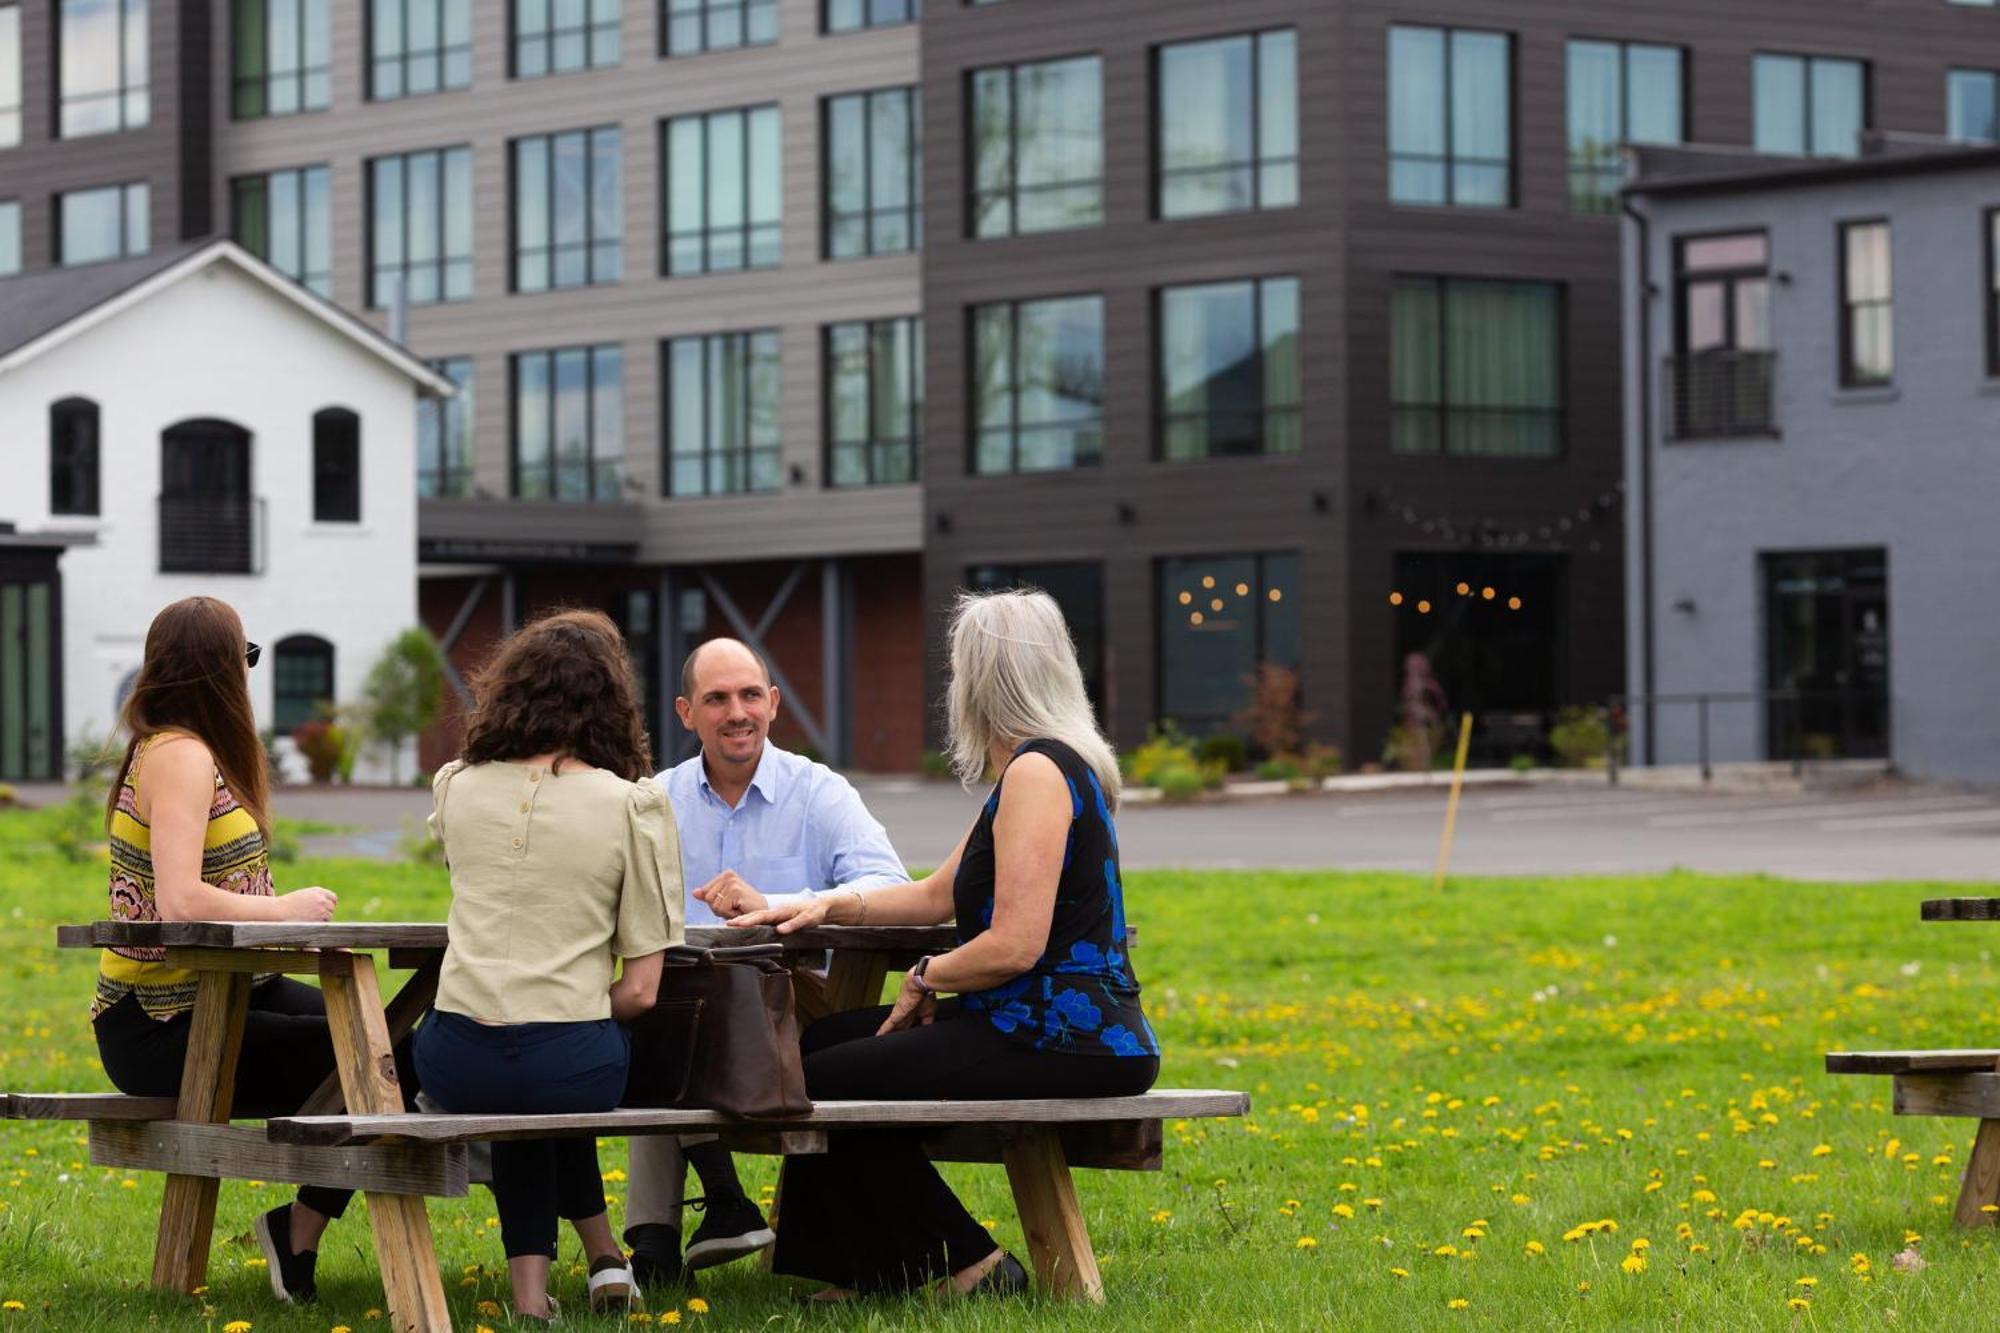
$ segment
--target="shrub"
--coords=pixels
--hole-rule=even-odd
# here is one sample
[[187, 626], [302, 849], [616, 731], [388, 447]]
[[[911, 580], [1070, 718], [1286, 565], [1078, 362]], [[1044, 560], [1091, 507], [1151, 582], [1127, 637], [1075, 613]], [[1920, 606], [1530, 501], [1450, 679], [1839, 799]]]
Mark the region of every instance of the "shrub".
[[935, 780], [948, 780], [955, 776], [950, 758], [938, 750], [926, 749], [920, 754], [919, 771], [924, 778]]
[[1199, 742], [1195, 752], [1198, 760], [1205, 764], [1220, 763], [1226, 772], [1236, 772], [1244, 770], [1248, 765], [1248, 746], [1240, 736], [1227, 733], [1220, 733], [1206, 737]]
[[399, 856], [403, 861], [416, 864], [439, 865], [446, 864], [443, 843], [433, 835], [426, 823], [419, 823], [406, 817], [403, 832], [398, 842]]
[[57, 808], [51, 840], [58, 852], [70, 862], [84, 863], [105, 858], [108, 846], [105, 823], [106, 800], [109, 783], [101, 777], [92, 775], [75, 783], [68, 798]]
[[366, 739], [389, 750], [391, 783], [401, 783], [400, 763], [402, 742], [434, 725], [442, 708], [444, 685], [444, 660], [441, 650], [429, 632], [419, 627], [406, 630], [395, 638], [373, 666], [364, 682], [362, 706]]
[[1537, 762], [1533, 754], [1523, 753], [1517, 753], [1510, 758], [1509, 767], [1515, 773], [1527, 773], [1537, 768]]
[[1158, 787], [1164, 800], [1177, 802], [1195, 800], [1208, 788], [1208, 783], [1200, 769], [1192, 763], [1168, 762], [1155, 770], [1151, 775], [1152, 781], [1148, 784]]
[[82, 783], [113, 778], [123, 761], [123, 749], [115, 744], [112, 738], [99, 735], [85, 728], [76, 734], [68, 747], [65, 757], [73, 780]]
[[322, 784], [329, 783], [344, 766], [351, 770], [350, 748], [346, 731], [331, 721], [322, 719], [301, 723], [291, 732], [294, 745], [306, 762], [311, 781]]
[[1611, 741], [1610, 723], [1605, 710], [1598, 707], [1572, 707], [1563, 710], [1549, 734], [1549, 743], [1560, 764], [1567, 767], [1594, 767], [1602, 765]]
[[1442, 687], [1435, 677], [1427, 658], [1422, 652], [1412, 652], [1405, 657], [1398, 718], [1385, 743], [1383, 761], [1404, 771], [1415, 772], [1429, 771], [1444, 738], [1446, 701]]
[[1327, 744], [1316, 743], [1306, 746], [1303, 756], [1305, 775], [1314, 779], [1322, 779], [1338, 775], [1343, 770], [1344, 756], [1339, 747]]
[[1278, 754], [1266, 759], [1257, 766], [1256, 773], [1259, 778], [1268, 781], [1282, 781], [1290, 783], [1303, 778], [1305, 771], [1302, 760], [1297, 756], [1286, 754]]
[[0, 783], [0, 809], [7, 809], [18, 805], [19, 797], [16, 788], [6, 783]]
[[1292, 669], [1269, 663], [1261, 663], [1246, 681], [1250, 689], [1250, 702], [1233, 718], [1233, 724], [1246, 733], [1255, 749], [1264, 755], [1295, 754], [1299, 751], [1305, 726], [1313, 718], [1300, 707], [1298, 673]]
[[1158, 776], [1162, 770], [1170, 767], [1184, 769], [1198, 779], [1201, 775], [1201, 764], [1191, 743], [1168, 722], [1163, 729], [1156, 727], [1142, 746], [1121, 756], [1121, 765], [1128, 780], [1136, 786], [1159, 786]]

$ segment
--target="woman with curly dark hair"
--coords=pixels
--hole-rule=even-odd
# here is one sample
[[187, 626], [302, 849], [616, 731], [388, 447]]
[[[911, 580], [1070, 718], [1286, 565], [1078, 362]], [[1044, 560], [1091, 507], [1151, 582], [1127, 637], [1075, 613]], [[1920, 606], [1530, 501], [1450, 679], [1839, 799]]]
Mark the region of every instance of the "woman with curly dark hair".
[[[680, 860], [674, 815], [656, 781], [626, 650], [617, 628], [601, 612], [565, 610], [532, 623], [504, 643], [478, 677], [462, 755], [436, 774], [432, 822], [450, 869], [449, 944], [433, 1009], [416, 1036], [416, 1064], [427, 1093], [452, 1113], [577, 1113], [612, 1109], [624, 1095], [630, 1040], [622, 1025], [654, 1005], [665, 951], [683, 941]], [[594, 1308], [622, 1308], [630, 1299], [633, 1279], [609, 1224], [593, 1138], [494, 1143], [493, 1186], [517, 1313], [532, 1319], [553, 1319], [556, 1306], [547, 1289], [559, 1217], [572, 1221], [589, 1257], [589, 1299]]]

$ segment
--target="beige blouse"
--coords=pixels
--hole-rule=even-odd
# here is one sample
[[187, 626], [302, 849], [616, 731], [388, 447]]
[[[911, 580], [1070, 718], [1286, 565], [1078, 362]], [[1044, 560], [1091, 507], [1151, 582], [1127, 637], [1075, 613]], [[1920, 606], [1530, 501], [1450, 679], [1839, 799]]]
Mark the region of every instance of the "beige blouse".
[[450, 872], [449, 940], [435, 1008], [496, 1024], [606, 1020], [615, 959], [648, 956], [683, 942], [683, 892], [676, 822], [664, 792], [652, 778], [629, 782], [603, 770], [571, 769], [560, 774], [524, 763], [452, 761], [436, 774], [431, 829], [443, 844]]

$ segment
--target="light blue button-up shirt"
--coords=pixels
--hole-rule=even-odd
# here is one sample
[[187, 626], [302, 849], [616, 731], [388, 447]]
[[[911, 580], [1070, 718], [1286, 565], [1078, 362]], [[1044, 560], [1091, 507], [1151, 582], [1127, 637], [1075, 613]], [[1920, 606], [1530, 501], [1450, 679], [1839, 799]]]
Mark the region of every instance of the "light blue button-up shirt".
[[752, 781], [734, 810], [712, 789], [700, 753], [658, 775], [672, 805], [678, 827], [688, 926], [721, 924], [721, 918], [692, 894], [724, 870], [732, 870], [765, 896], [810, 896], [837, 888], [861, 889], [906, 882], [909, 877], [883, 829], [846, 778], [826, 767], [767, 742]]

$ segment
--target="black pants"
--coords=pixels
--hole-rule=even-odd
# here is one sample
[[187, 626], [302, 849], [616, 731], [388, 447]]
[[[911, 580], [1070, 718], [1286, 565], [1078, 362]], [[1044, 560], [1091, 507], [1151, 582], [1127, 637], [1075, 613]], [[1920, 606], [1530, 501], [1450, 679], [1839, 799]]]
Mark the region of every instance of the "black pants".
[[[335, 1069], [335, 1059], [321, 990], [282, 976], [252, 987], [235, 1082], [232, 1114], [246, 1119], [294, 1114]], [[94, 1024], [102, 1065], [116, 1088], [131, 1096], [178, 1096], [193, 1011], [160, 1022], [147, 1015], [134, 996], [128, 995], [97, 1016]], [[298, 1193], [299, 1202], [330, 1217], [341, 1217], [353, 1191], [306, 1185]], [[396, 1047], [397, 1073], [408, 1104], [418, 1088], [407, 1040]]]
[[[614, 1109], [624, 1095], [630, 1063], [630, 1036], [613, 1020], [486, 1025], [456, 1013], [432, 1011], [417, 1032], [416, 1057], [430, 1095], [449, 1113], [580, 1113]], [[594, 1137], [503, 1141], [493, 1142], [493, 1190], [506, 1256], [556, 1255], [558, 1218], [576, 1221], [601, 1215], [607, 1210]]]
[[[868, 1292], [907, 1291], [971, 1266], [993, 1253], [995, 1243], [950, 1190], [922, 1150], [920, 1131], [833, 1130], [825, 1154], [787, 1158], [774, 1261], [774, 1270]], [[1041, 1052], [1000, 1034], [979, 1014], [961, 1014], [955, 1002], [946, 1002], [933, 1025], [873, 1036], [889, 1010], [883, 1006], [834, 1015], [810, 1026], [801, 1038], [808, 1095], [825, 1099], [1018, 1099], [1137, 1095], [1150, 1088], [1158, 1073], [1158, 1059]]]

